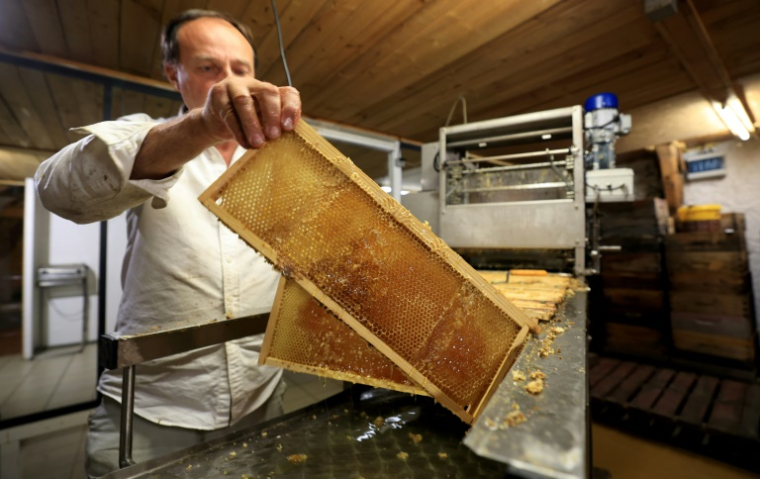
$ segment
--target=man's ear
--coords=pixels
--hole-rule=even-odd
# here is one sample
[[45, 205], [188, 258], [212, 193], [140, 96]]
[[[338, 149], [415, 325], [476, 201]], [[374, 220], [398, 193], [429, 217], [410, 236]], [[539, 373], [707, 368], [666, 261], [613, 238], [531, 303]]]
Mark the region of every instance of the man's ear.
[[177, 73], [177, 64], [163, 63], [164, 70], [164, 74], [167, 79], [178, 92], [180, 90], [179, 85], [177, 78], [178, 74]]

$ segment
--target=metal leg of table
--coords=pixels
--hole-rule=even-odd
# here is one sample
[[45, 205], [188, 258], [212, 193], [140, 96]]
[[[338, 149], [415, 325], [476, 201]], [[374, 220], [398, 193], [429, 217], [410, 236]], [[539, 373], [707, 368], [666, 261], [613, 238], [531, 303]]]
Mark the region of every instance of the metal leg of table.
[[123, 373], [122, 396], [121, 422], [120, 427], [119, 462], [121, 468], [136, 464], [132, 458], [133, 420], [135, 382], [135, 365], [124, 368]]
[[83, 292], [83, 321], [82, 340], [81, 345], [79, 350], [80, 354], [85, 348], [87, 342], [89, 317], [89, 310], [88, 281], [86, 275], [82, 282]]

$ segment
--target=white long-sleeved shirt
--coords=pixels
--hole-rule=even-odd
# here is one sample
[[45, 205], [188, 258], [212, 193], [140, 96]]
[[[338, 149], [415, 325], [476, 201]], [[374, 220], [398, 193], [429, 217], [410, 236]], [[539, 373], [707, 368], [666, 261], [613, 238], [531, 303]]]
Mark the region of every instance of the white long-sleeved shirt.
[[[129, 180], [134, 160], [149, 130], [160, 121], [143, 114], [136, 114], [114, 121], [99, 123], [82, 128], [89, 136], [68, 146], [44, 162], [35, 175], [37, 191], [44, 206], [52, 212], [80, 224], [108, 219], [127, 211], [128, 239], [122, 274], [123, 292], [116, 325], [116, 334], [128, 335], [152, 332], [256, 314], [271, 309], [279, 275], [264, 259], [224, 225], [198, 201], [198, 196], [228, 168], [220, 153], [212, 146], [173, 175], [161, 180]], [[203, 430], [213, 430], [230, 425], [262, 405], [271, 395], [281, 377], [281, 370], [256, 364], [264, 335], [258, 335], [138, 365], [136, 377], [135, 412], [146, 419], [164, 425]], [[121, 370], [106, 371], [100, 378], [98, 390], [117, 401], [121, 399]], [[233, 162], [245, 151], [238, 146]]]

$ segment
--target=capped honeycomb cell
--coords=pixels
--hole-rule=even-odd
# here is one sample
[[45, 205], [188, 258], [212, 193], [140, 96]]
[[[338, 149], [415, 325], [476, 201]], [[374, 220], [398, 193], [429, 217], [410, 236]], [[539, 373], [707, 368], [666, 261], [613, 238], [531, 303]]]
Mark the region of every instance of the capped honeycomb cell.
[[465, 421], [471, 423], [508, 370], [530, 328], [537, 328], [537, 321], [516, 308], [448, 246], [303, 121], [292, 131], [254, 152], [249, 152], [232, 165], [200, 198], [204, 205], [288, 277], [292, 279], [401, 369], [409, 378]]

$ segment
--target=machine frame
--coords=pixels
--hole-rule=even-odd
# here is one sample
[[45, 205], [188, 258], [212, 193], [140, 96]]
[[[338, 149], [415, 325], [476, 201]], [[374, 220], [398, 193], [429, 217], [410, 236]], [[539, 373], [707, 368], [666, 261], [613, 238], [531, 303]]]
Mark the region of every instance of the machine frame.
[[[539, 160], [544, 167], [550, 165], [547, 160], [554, 155], [565, 155], [572, 160], [572, 165], [566, 165], [567, 170], [572, 169], [573, 187], [572, 198], [545, 200], [484, 203], [452, 205], [447, 203], [447, 183], [450, 177], [443, 167], [439, 176], [439, 213], [441, 238], [454, 248], [573, 249], [575, 258], [574, 273], [579, 276], [585, 274], [586, 239], [584, 162], [583, 155], [583, 111], [580, 105], [570, 107], [441, 128], [439, 134], [440, 152], [446, 152], [448, 147], [455, 146], [464, 147], [470, 145], [475, 149], [516, 140], [526, 140], [570, 135], [572, 147], [479, 158], [470, 161], [500, 163], [515, 160], [533, 160], [533, 163], [495, 167], [515, 170], [537, 168], [535, 160]], [[557, 185], [545, 184], [536, 187], [551, 187]], [[521, 185], [522, 189], [533, 185]]]

